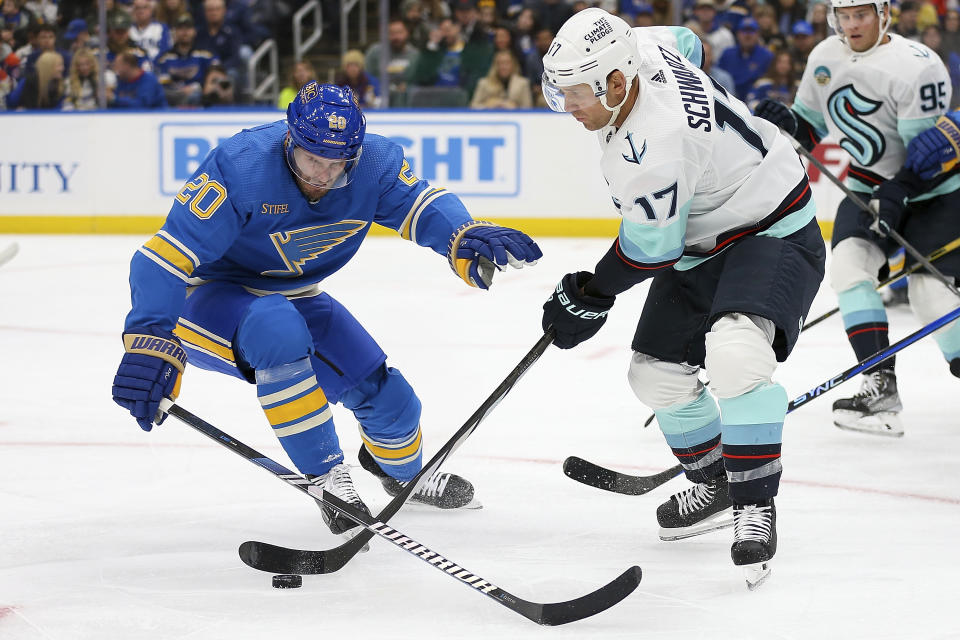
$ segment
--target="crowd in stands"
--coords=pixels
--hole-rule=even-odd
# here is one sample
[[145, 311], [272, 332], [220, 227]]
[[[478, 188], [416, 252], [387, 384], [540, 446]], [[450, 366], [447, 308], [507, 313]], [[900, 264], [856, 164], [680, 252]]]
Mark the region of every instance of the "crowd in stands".
[[[317, 68], [309, 61], [297, 62], [287, 71], [277, 107], [284, 109], [301, 86], [314, 79], [352, 87], [363, 108], [457, 106], [485, 109], [546, 108], [540, 89], [542, 59], [559, 27], [574, 13], [592, 5], [616, 13], [635, 26], [672, 25], [678, 22], [696, 32], [704, 44], [704, 69], [752, 107], [766, 96], [791, 104], [811, 49], [832, 33], [827, 21], [828, 0], [392, 0], [386, 48], [376, 41], [365, 50], [348, 50], [334, 68]], [[259, 43], [272, 36], [289, 55], [290, 16], [306, 0], [108, 0], [105, 89], [109, 109], [200, 108], [248, 103], [245, 63]], [[98, 5], [94, 0], [0, 0], [0, 109], [95, 110], [99, 80]], [[960, 0], [899, 0], [894, 2], [891, 32], [927, 45], [945, 62], [953, 80], [954, 107], [960, 100]], [[324, 0], [325, 36], [339, 28], [339, 0]], [[388, 86], [381, 86], [380, 71], [384, 61]]]

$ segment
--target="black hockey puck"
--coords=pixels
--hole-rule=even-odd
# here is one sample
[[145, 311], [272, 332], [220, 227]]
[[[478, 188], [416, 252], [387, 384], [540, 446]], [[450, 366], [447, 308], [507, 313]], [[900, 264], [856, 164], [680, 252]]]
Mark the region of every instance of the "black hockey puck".
[[285, 589], [298, 588], [302, 586], [302, 576], [293, 574], [284, 574], [280, 575], [274, 575], [272, 579], [272, 587], [280, 589]]

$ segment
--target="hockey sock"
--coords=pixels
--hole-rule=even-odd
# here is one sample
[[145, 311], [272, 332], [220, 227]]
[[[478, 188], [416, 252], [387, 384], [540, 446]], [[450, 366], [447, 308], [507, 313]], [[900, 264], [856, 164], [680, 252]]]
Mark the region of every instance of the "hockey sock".
[[[881, 297], [870, 282], [863, 282], [838, 294], [838, 300], [848, 339], [858, 360], [862, 361], [889, 346], [888, 321]], [[893, 369], [895, 365], [895, 358], [891, 357], [883, 363], [863, 373], [869, 373], [882, 368]]]
[[352, 411], [359, 422], [361, 437], [366, 448], [383, 471], [399, 481], [408, 481], [418, 473], [422, 464], [422, 440], [419, 422], [422, 405], [413, 390], [400, 371], [394, 368], [382, 365], [375, 371], [353, 388], [341, 395], [340, 402]]
[[730, 487], [730, 496], [735, 504], [752, 504], [776, 495], [782, 470], [780, 462], [783, 421], [786, 414], [788, 399], [785, 389], [778, 384], [763, 384], [744, 394], [731, 398], [719, 400], [723, 426], [722, 437], [723, 461]]
[[695, 401], [690, 403], [673, 405], [665, 409], [654, 410], [658, 423], [669, 446], [684, 468], [686, 477], [693, 482], [704, 482], [713, 480], [723, 474], [723, 464], [719, 445], [721, 428], [720, 413], [711, 394], [705, 387]]
[[258, 397], [265, 414], [281, 444], [291, 460], [302, 473], [314, 475], [324, 475], [334, 466], [343, 461], [343, 454], [335, 431], [332, 413], [326, 397], [318, 383], [308, 357], [295, 362], [256, 371]]

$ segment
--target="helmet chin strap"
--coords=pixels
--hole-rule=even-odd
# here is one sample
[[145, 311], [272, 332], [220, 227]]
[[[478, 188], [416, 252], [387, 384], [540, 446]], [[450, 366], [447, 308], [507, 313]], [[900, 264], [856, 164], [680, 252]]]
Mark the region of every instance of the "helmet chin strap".
[[607, 104], [607, 94], [601, 97], [600, 102], [606, 110], [611, 111], [611, 116], [608, 122], [605, 126], [608, 127], [614, 124], [619, 114], [622, 107], [630, 96], [631, 91], [634, 78], [632, 77], [627, 80], [624, 98], [620, 102], [620, 103], [612, 107]]

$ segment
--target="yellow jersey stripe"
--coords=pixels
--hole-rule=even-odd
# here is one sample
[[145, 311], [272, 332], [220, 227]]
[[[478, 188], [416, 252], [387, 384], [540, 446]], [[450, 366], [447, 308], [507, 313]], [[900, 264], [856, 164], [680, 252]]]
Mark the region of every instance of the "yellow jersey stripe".
[[177, 326], [174, 329], [173, 333], [186, 343], [190, 344], [223, 358], [231, 363], [235, 363], [234, 355], [231, 348], [222, 346], [178, 322]]
[[162, 237], [175, 246], [187, 256], [195, 266], [193, 267], [199, 266], [200, 262], [196, 255], [188, 247], [166, 231], [162, 229], [155, 234]]
[[168, 263], [159, 256], [150, 251], [146, 250], [143, 246], [138, 249], [138, 252], [142, 254], [168, 272], [180, 279], [189, 284], [191, 279], [178, 269]]
[[195, 266], [188, 256], [178, 248], [162, 237], [156, 235], [144, 244], [145, 248], [152, 251], [180, 270], [188, 277], [194, 271]]
[[194, 331], [199, 334], [204, 336], [226, 347], [231, 348], [232, 346], [231, 342], [205, 329], [204, 328], [181, 317], [178, 319], [178, 323]]
[[321, 388], [316, 388], [314, 391], [300, 398], [291, 401], [285, 404], [269, 409], [263, 409], [266, 416], [271, 425], [276, 425], [294, 421], [316, 411], [327, 404], [327, 399]]

